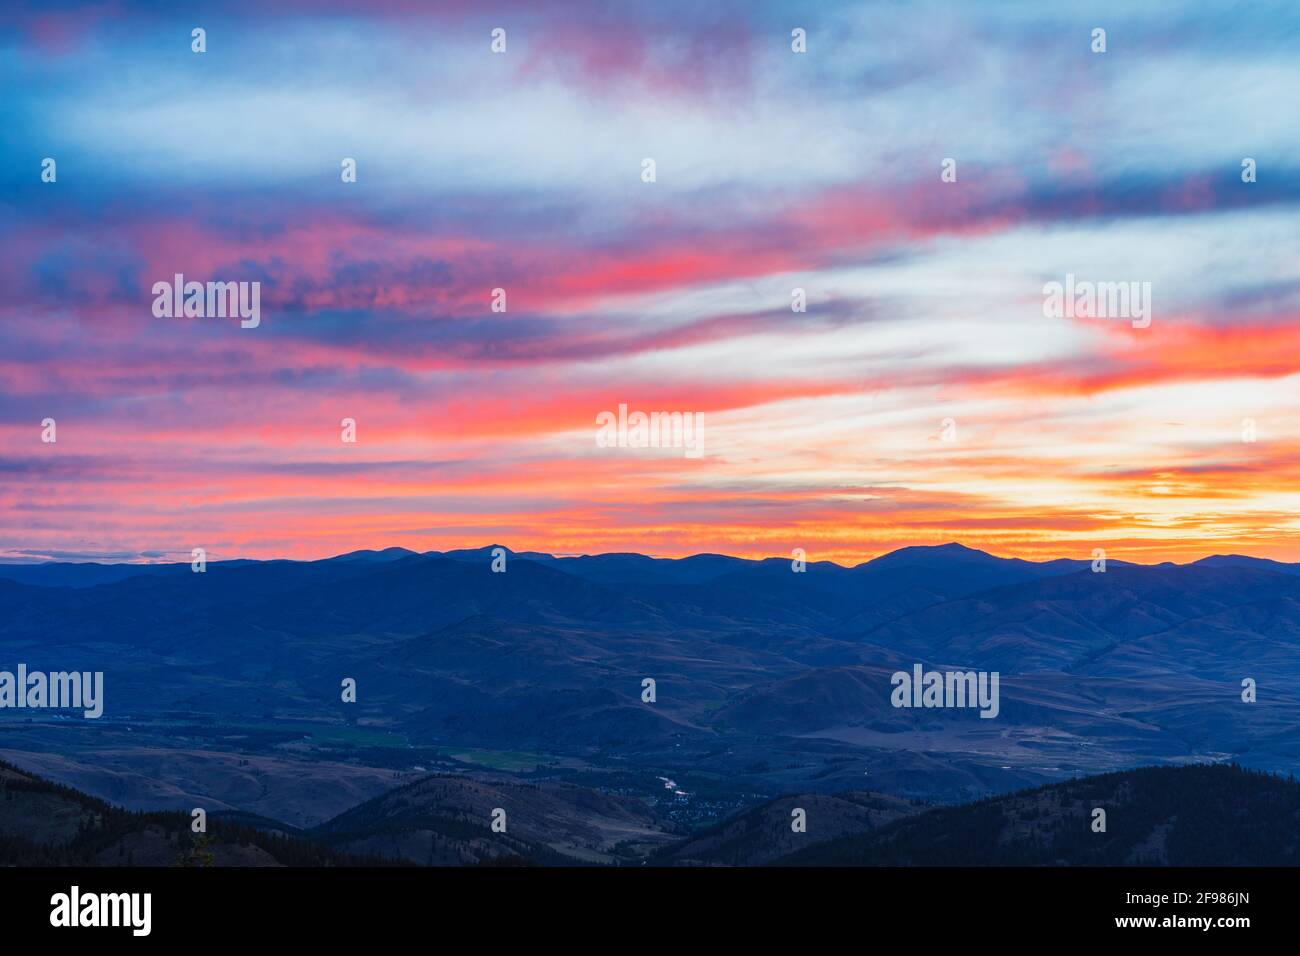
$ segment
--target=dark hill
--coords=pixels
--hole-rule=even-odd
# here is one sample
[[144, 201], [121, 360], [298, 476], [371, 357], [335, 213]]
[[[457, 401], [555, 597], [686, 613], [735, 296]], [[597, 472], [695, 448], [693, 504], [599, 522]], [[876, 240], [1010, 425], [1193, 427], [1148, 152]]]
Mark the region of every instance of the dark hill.
[[65, 786], [47, 781], [0, 761], [0, 865], [45, 866], [303, 866], [375, 865], [386, 861], [344, 854], [286, 834], [293, 829], [281, 824], [282, 833], [266, 832], [267, 820], [252, 826], [208, 816], [206, 835], [192, 834], [190, 814], [175, 812], [129, 812]]
[[[657, 820], [642, 801], [564, 784], [531, 785], [504, 780], [480, 780], [436, 774], [366, 802], [310, 831], [315, 839], [346, 852], [385, 856], [431, 866], [502, 863], [564, 864], [612, 862], [621, 845], [658, 844], [671, 839], [659, 829]], [[496, 809], [505, 810], [505, 832], [494, 832], [491, 823]]]
[[[1300, 866], [1300, 782], [1227, 764], [1141, 769], [1073, 780], [950, 808], [934, 809], [872, 831], [816, 844], [781, 858], [779, 864], [797, 866], [1048, 866], [1060, 865]], [[1092, 832], [1093, 808], [1106, 810], [1106, 833]]]

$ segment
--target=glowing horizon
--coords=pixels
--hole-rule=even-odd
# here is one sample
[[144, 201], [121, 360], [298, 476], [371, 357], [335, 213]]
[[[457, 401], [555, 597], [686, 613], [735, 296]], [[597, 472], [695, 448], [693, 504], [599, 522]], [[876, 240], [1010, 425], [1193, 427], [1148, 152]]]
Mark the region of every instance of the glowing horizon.
[[[28, 567], [45, 564], [97, 564], [102, 566], [131, 565], [143, 567], [172, 565], [189, 567], [194, 557], [189, 553], [170, 555], [151, 553], [115, 555], [111, 554], [94, 556], [80, 555], [74, 560], [0, 558], [0, 565]], [[582, 557], [609, 557], [630, 552], [549, 552], [526, 548], [515, 548], [498, 540], [487, 544], [441, 549], [406, 548], [413, 557], [435, 557], [460, 552], [487, 552], [496, 547], [503, 547], [511, 554], [525, 561], [528, 554], [541, 554], [558, 559]], [[792, 555], [738, 555], [719, 552], [703, 551], [680, 555], [634, 552], [639, 556], [659, 560], [678, 560], [695, 557], [727, 557], [751, 561], [792, 561]], [[205, 563], [214, 566], [226, 562], [249, 561], [291, 561], [295, 562], [328, 561], [359, 552], [378, 553], [386, 549], [361, 548], [350, 551], [310, 558], [269, 557], [263, 558], [204, 556]], [[896, 552], [894, 548], [861, 561], [847, 562], [809, 556], [805, 559], [808, 565], [831, 563], [845, 569], [851, 569]], [[1184, 562], [1140, 562], [1114, 558], [1108, 554], [1106, 558], [1111, 565], [1126, 565], [1151, 568], [1173, 564], [1184, 566], [1195, 563], [1199, 558]], [[1062, 559], [1076, 560], [1086, 564], [1091, 563], [1093, 556], [1077, 557], [1068, 553], [1056, 557], [1019, 558], [1038, 563]], [[932, 547], [957, 546], [981, 552], [998, 559], [1018, 559], [1016, 555], [998, 554], [970, 548], [959, 541], [941, 542]], [[1253, 558], [1257, 556], [1216, 554], [1202, 557], [1242, 557]]]
[[[58, 4], [19, 10], [0, 31], [7, 139], [0, 146], [0, 560], [164, 557], [316, 559], [362, 549], [454, 550], [478, 541], [549, 553], [725, 554], [859, 563], [904, 546], [956, 542], [1005, 557], [1187, 562], [1218, 553], [1300, 560], [1300, 129], [1282, 120], [1300, 84], [1300, 25], [1281, 3], [1225, 12], [1194, 3], [1143, 10], [1115, 2], [1081, 13], [1014, 4], [1000, 7], [720, 4], [706, 12], [674, 2], [639, 10], [578, 3], [431, 6], [391, 1], [271, 10], [241, 1], [210, 17], [138, 5]], [[153, 316], [151, 287], [178, 274], [197, 280], [260, 282], [262, 322]], [[704, 452], [597, 446], [597, 417], [619, 407], [702, 416]], [[1066, 280], [1152, 283], [1152, 322], [1044, 312], [1044, 285]], [[807, 53], [791, 52], [791, 29], [807, 30]], [[192, 27], [206, 28], [207, 52], [191, 52]], [[42, 158], [57, 158], [57, 181], [41, 182]], [[1105, 27], [1108, 51], [1092, 53], [1090, 32]], [[356, 158], [357, 182], [340, 181], [342, 159]], [[489, 49], [494, 27], [508, 31], [505, 53]], [[340, 441], [342, 420], [356, 420], [356, 443]], [[57, 421], [57, 442], [41, 442], [44, 419]], [[1257, 182], [1242, 182], [1245, 157], [1258, 162]], [[793, 289], [806, 290], [807, 311], [791, 311]], [[642, 182], [643, 158], [656, 159], [656, 181]]]

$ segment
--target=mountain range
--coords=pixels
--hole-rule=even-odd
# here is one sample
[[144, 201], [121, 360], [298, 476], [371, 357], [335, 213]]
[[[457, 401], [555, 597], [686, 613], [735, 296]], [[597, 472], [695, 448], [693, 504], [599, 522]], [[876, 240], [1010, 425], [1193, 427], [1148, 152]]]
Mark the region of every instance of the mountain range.
[[[0, 758], [133, 811], [189, 810], [252, 814], [309, 830], [436, 773], [492, 788], [530, 787], [562, 803], [566, 786], [636, 803], [660, 819], [650, 827], [627, 807], [559, 840], [604, 859], [621, 842], [657, 854], [659, 830], [682, 837], [789, 794], [954, 803], [1140, 766], [1233, 762], [1254, 769], [1290, 773], [1300, 750], [1300, 566], [1239, 556], [1217, 556], [1186, 565], [1109, 563], [1101, 574], [1087, 560], [1023, 561], [952, 545], [901, 549], [855, 567], [704, 555], [672, 560], [628, 553], [570, 557], [506, 550], [505, 572], [493, 571], [493, 547], [448, 552], [362, 551], [319, 561], [215, 561], [198, 574], [187, 564], [0, 564], [0, 670], [103, 671], [104, 717], [91, 721], [65, 711], [0, 709]], [[891, 702], [891, 674], [914, 668], [999, 672], [1001, 702], [995, 720], [962, 708], [900, 709]], [[343, 852], [372, 853], [389, 839], [345, 821], [330, 839]], [[478, 860], [476, 849], [443, 845], [427, 835], [400, 839], [430, 858]], [[344, 681], [355, 681], [355, 702], [343, 700]], [[1256, 700], [1242, 699], [1246, 679], [1255, 682]]]

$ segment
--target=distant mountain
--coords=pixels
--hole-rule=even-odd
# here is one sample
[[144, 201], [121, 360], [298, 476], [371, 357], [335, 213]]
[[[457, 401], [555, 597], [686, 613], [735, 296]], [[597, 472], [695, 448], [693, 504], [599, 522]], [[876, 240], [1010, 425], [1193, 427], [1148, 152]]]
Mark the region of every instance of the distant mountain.
[[0, 564], [0, 579], [38, 586], [84, 588], [102, 584], [109, 584], [143, 575], [176, 574], [190, 570], [190, 564], [116, 564], [56, 562], [42, 562], [29, 564]]
[[[401, 547], [359, 550], [316, 561], [300, 562], [238, 559], [209, 562], [210, 566], [234, 567], [264, 564], [319, 564], [335, 562], [391, 562], [419, 556], [488, 564], [497, 548], [505, 551], [508, 558], [550, 564], [570, 574], [603, 583], [622, 584], [661, 582], [703, 584], [731, 574], [759, 569], [789, 570], [789, 558], [746, 559], [707, 553], [680, 558], [656, 558], [634, 553], [610, 553], [595, 555], [557, 556], [541, 552], [516, 552], [500, 544], [475, 548], [421, 552]], [[1063, 558], [1041, 562], [1002, 558], [953, 542], [944, 545], [903, 547], [852, 567], [812, 560], [807, 569], [829, 575], [845, 572], [898, 582], [901, 576], [884, 572], [907, 571], [902, 577], [946, 575], [951, 582], [945, 592], [950, 596], [988, 587], [1089, 568], [1090, 560]], [[45, 586], [89, 587], [145, 575], [189, 573], [190, 562], [125, 563], [34, 561], [0, 562], [0, 578]], [[1185, 566], [1250, 566], [1300, 576], [1300, 565], [1238, 555], [1214, 555]], [[1126, 566], [1131, 563], [1111, 560], [1110, 566]]]
[[[1079, 865], [1108, 866], [1300, 866], [1300, 782], [1230, 766], [1189, 766], [1143, 769], [1079, 779], [960, 806], [930, 810], [866, 832], [816, 843], [810, 821], [808, 846], [779, 859], [777, 864], [795, 866], [1036, 866]], [[1105, 810], [1105, 832], [1094, 832], [1094, 810]]]
[[486, 564], [490, 564], [499, 552], [503, 552], [507, 558], [515, 558], [526, 560], [549, 562], [557, 560], [553, 555], [537, 552], [515, 552], [502, 545], [494, 544], [477, 548], [457, 549], [445, 552], [433, 551], [425, 552], [423, 556]]
[[683, 584], [702, 584], [726, 574], [758, 566], [762, 562], [715, 554], [699, 554], [679, 559], [654, 558], [632, 553], [617, 553], [588, 556], [549, 558], [560, 570], [591, 580], [614, 584], [670, 583]]
[[997, 557], [986, 552], [970, 548], [954, 541], [943, 545], [904, 547], [866, 562], [858, 567], [879, 570], [904, 567], [934, 569], [949, 571], [963, 570], [972, 575], [983, 572], [995, 577], [1001, 571], [1003, 580], [1009, 575], [1016, 574], [1026, 579], [1070, 572], [1089, 568], [1090, 560], [1063, 558], [1042, 562]]
[[1300, 564], [1279, 562], [1273, 560], [1239, 555], [1214, 555], [1196, 561], [1190, 566], [1223, 567], [1247, 567], [1287, 574], [1300, 575]]
[[381, 550], [359, 550], [336, 556], [325, 560], [337, 562], [356, 561], [381, 562], [392, 561], [417, 556], [418, 553], [409, 549], [398, 547], [392, 547]]

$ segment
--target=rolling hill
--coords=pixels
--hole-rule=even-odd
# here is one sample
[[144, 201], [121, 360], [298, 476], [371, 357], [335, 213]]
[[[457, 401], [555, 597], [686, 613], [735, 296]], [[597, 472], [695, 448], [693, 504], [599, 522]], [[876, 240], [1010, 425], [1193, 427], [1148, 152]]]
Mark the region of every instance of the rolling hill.
[[[1157, 767], [1090, 777], [909, 816], [883, 827], [810, 845], [774, 861], [780, 866], [1300, 866], [1300, 785], [1294, 779], [1247, 771], [1235, 766]], [[1105, 833], [1093, 830], [1094, 810], [1105, 810]]]
[[263, 827], [209, 818], [205, 835], [193, 834], [191, 814], [175, 812], [130, 812], [67, 787], [55, 784], [0, 762], [0, 865], [45, 866], [312, 866], [379, 865], [387, 860], [336, 852], [318, 843], [289, 834], [292, 828], [279, 826], [279, 832], [269, 832]]
[[[1300, 866], [1300, 782], [1223, 764], [1148, 768], [1072, 780], [956, 806], [930, 807], [884, 794], [862, 791], [788, 796], [770, 800], [686, 835], [641, 800], [574, 786], [435, 775], [395, 789], [305, 831], [257, 815], [237, 813], [211, 816], [204, 838], [190, 833], [190, 815], [176, 812], [131, 812], [0, 763], [0, 865], [155, 866], [537, 865], [774, 866]], [[1104, 833], [1093, 828], [1098, 807], [1106, 812]], [[505, 831], [493, 830], [493, 814], [504, 811]], [[797, 833], [791, 824], [797, 810], [807, 826]]]

